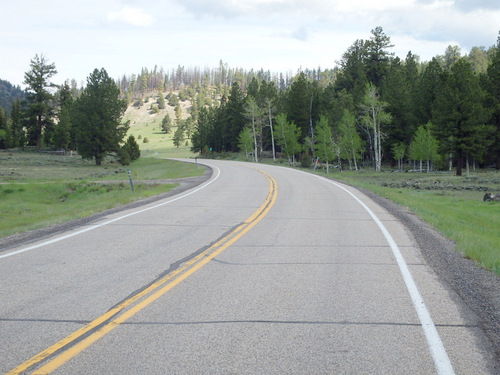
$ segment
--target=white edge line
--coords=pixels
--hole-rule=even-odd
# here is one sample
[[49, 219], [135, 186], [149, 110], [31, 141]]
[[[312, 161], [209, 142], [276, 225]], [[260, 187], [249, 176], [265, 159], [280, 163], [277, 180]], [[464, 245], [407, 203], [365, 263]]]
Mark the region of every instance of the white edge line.
[[380, 220], [369, 207], [351, 192], [347, 189], [331, 180], [313, 174], [313, 176], [332, 184], [342, 189], [355, 199], [367, 212], [378, 226], [390, 246], [404, 280], [411, 299], [420, 321], [422, 327], [438, 374], [443, 375], [451, 375], [455, 374], [454, 370], [451, 363], [438, 332], [422, 297], [419, 291], [408, 267], [396, 243], [389, 232]]
[[220, 170], [217, 166], [213, 166], [217, 171], [215, 178], [211, 179], [206, 183], [191, 191], [187, 193], [153, 206], [148, 207], [119, 217], [105, 222], [87, 227], [78, 231], [67, 234], [32, 246], [27, 247], [8, 253], [0, 255], [0, 259], [5, 258], [16, 255], [36, 249], [45, 246], [59, 242], [64, 240], [84, 233], [107, 225], [116, 222], [125, 218], [157, 208], [168, 204], [184, 198], [193, 194], [199, 191], [208, 186], [219, 178], [220, 174]]

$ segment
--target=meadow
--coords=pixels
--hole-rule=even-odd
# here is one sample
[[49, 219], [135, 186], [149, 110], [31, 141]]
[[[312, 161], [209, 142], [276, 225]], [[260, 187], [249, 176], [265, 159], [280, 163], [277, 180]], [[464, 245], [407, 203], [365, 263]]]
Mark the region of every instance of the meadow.
[[[204, 169], [191, 164], [169, 160], [150, 158], [142, 158], [125, 167], [108, 158], [100, 167], [75, 155], [62, 156], [32, 152], [12, 152], [0, 152], [0, 226], [0, 238], [22, 232], [81, 218], [142, 199], [170, 191], [178, 184], [164, 183], [159, 180], [198, 176], [204, 174]], [[133, 180], [134, 192], [129, 181], [128, 169]]]

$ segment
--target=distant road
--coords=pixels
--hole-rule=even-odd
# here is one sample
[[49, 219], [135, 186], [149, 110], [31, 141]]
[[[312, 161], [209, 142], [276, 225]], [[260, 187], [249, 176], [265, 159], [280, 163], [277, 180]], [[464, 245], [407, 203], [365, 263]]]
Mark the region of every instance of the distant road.
[[494, 350], [478, 324], [478, 318], [454, 291], [448, 288], [429, 266], [411, 233], [390, 213], [356, 189], [300, 171], [264, 165], [209, 160], [204, 162], [214, 170], [209, 180], [176, 195], [146, 205], [106, 215], [97, 220], [53, 236], [0, 251], [0, 373], [113, 374], [490, 374], [498, 371]]

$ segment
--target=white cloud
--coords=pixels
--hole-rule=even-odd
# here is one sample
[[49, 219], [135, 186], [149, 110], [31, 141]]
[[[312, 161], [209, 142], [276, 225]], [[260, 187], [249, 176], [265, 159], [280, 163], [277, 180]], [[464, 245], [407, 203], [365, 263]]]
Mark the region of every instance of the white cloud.
[[143, 9], [127, 7], [127, 6], [116, 12], [108, 12], [107, 17], [109, 21], [118, 21], [123, 22], [129, 24], [133, 26], [150, 26], [154, 20], [152, 16], [146, 13], [145, 13]]

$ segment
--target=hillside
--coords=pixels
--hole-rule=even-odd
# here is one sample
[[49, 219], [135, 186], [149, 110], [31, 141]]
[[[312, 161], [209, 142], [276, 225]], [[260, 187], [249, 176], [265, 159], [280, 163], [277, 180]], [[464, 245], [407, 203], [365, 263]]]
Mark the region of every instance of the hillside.
[[24, 91], [18, 86], [13, 86], [10, 82], [0, 79], [0, 107], [8, 114], [10, 114], [10, 111], [12, 100], [18, 97], [24, 98]]
[[[130, 127], [128, 135], [133, 135], [140, 146], [142, 157], [162, 157], [175, 158], [194, 157], [194, 155], [190, 150], [191, 145], [189, 141], [187, 147], [183, 141], [183, 146], [176, 148], [173, 143], [173, 136], [177, 127], [173, 125], [171, 133], [167, 134], [162, 131], [161, 127], [161, 123], [166, 114], [168, 113], [172, 121], [175, 122], [175, 107], [166, 104], [166, 108], [161, 110], [157, 113], [151, 112], [151, 106], [155, 104], [158, 98], [158, 94], [148, 96], [149, 100], [140, 107], [133, 106], [133, 104], [129, 105], [124, 116], [123, 121], [130, 121]], [[189, 109], [191, 105], [191, 101], [187, 100], [178, 102], [182, 110], [182, 120], [189, 117]], [[168, 92], [162, 94], [166, 96]], [[173, 92], [175, 95], [179, 92]]]

